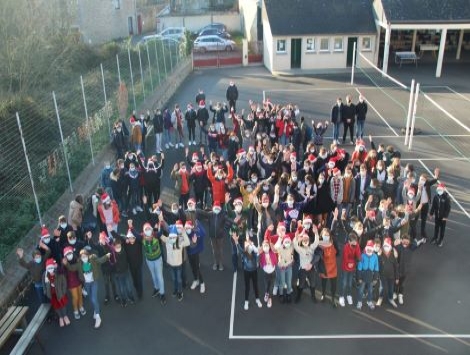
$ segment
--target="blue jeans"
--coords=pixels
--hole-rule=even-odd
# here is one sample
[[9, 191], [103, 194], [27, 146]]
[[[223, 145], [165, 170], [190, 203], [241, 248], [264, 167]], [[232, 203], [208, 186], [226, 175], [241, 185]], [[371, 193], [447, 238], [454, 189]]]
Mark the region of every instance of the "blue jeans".
[[160, 294], [163, 295], [165, 294], [165, 290], [163, 274], [163, 264], [162, 257], [157, 258], [159, 259], [153, 260], [146, 260], [147, 265], [151, 274], [154, 289], [159, 290]]
[[174, 292], [181, 293], [182, 291], [182, 267], [181, 265], [179, 266], [170, 266], [171, 270], [171, 273], [173, 281], [173, 286]]
[[87, 292], [93, 307], [94, 313], [94, 314], [99, 315], [100, 313], [100, 308], [98, 300], [98, 285], [97, 281], [93, 281], [93, 282], [84, 283], [86, 292]]
[[172, 130], [168, 129], [164, 129], [164, 144], [168, 144], [172, 143]]
[[364, 128], [365, 120], [357, 120], [357, 125], [356, 138], [363, 138], [364, 130]]
[[292, 264], [284, 269], [280, 268], [277, 269], [276, 272], [278, 271], [279, 275], [279, 280], [280, 284], [279, 289], [279, 295], [282, 295], [284, 291], [284, 286], [288, 287], [287, 288], [287, 294], [291, 294], [293, 292], [292, 287]]
[[364, 282], [364, 281], [360, 283], [358, 289], [358, 296], [357, 298], [358, 302], [362, 302], [362, 300], [365, 288], [367, 287], [368, 294], [367, 297], [367, 301], [370, 302], [372, 301], [373, 293], [373, 287], [372, 282]]
[[395, 280], [393, 279], [383, 278], [383, 276], [380, 280], [379, 295], [381, 297], [383, 297], [384, 293], [384, 287], [388, 288], [387, 289], [387, 299], [389, 300], [393, 300], [393, 295], [395, 288]]
[[124, 273], [117, 273], [115, 274], [115, 278], [118, 289], [119, 295], [121, 299], [121, 301], [130, 300], [134, 300], [134, 296], [133, 294], [132, 287], [130, 279], [130, 275], [128, 271]]
[[46, 303], [46, 298], [44, 292], [43, 286], [41, 282], [37, 282], [39, 283], [34, 283], [34, 287], [37, 299], [38, 299], [39, 303]]
[[343, 297], [346, 295], [351, 295], [352, 291], [352, 283], [353, 279], [354, 271], [349, 271], [351, 272], [345, 271], [343, 270], [341, 274], [341, 281], [340, 283], [341, 287], [339, 295]]
[[333, 123], [333, 139], [335, 140], [339, 140], [339, 133], [340, 127], [340, 123]]

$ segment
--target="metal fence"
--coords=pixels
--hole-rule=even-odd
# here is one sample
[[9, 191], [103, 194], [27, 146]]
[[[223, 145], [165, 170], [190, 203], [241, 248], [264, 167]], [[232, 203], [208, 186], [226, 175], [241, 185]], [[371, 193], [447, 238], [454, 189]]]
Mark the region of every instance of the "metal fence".
[[43, 223], [42, 216], [67, 189], [73, 192], [73, 181], [89, 163], [95, 164], [95, 156], [110, 142], [113, 123], [118, 118], [125, 118], [159, 87], [187, 54], [185, 46], [158, 40], [141, 44], [135, 47], [121, 50], [115, 59], [108, 61], [76, 78], [68, 78], [51, 92], [37, 94], [27, 99], [22, 100], [21, 107], [7, 114], [7, 119], [0, 122], [0, 205], [0, 229], [2, 233], [0, 237], [0, 260], [3, 260], [5, 256], [36, 223]]

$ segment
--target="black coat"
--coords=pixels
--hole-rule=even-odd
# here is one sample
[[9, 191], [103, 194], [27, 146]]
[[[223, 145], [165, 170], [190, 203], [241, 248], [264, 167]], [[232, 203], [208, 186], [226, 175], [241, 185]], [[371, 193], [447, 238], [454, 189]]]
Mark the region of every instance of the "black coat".
[[361, 104], [361, 102], [358, 102], [356, 105], [356, 113], [357, 119], [358, 121], [362, 121], [366, 119], [366, 116], [368, 108], [367, 104], [364, 100]]
[[332, 108], [331, 115], [331, 122], [334, 123], [340, 123], [342, 120], [343, 109], [343, 105], [342, 103], [339, 107], [336, 103]]
[[231, 100], [236, 101], [238, 98], [238, 90], [236, 86], [237, 85], [232, 85], [228, 87], [226, 93], [226, 98], [227, 100]]
[[352, 103], [348, 104], [350, 105], [343, 105], [342, 114], [342, 119], [345, 124], [346, 122], [346, 120], [349, 119], [351, 120], [351, 123], [354, 123], [356, 114], [356, 108], [354, 104]]
[[163, 116], [160, 112], [160, 114], [155, 114], [153, 118], [153, 124], [155, 133], [162, 133], [163, 131], [164, 125], [164, 121]]
[[440, 196], [436, 194], [433, 199], [432, 201], [432, 205], [430, 213], [431, 216], [435, 215], [435, 219], [441, 220], [444, 218], [448, 218], [451, 208], [450, 198], [447, 192], [445, 192]]

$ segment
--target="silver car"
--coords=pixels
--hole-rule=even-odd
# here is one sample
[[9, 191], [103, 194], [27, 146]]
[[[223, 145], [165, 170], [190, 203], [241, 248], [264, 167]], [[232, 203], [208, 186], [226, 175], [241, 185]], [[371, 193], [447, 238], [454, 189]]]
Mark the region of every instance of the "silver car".
[[235, 49], [235, 42], [231, 40], [225, 39], [215, 35], [210, 35], [208, 36], [201, 36], [197, 38], [194, 42], [194, 50], [202, 52], [213, 51], [231, 51]]

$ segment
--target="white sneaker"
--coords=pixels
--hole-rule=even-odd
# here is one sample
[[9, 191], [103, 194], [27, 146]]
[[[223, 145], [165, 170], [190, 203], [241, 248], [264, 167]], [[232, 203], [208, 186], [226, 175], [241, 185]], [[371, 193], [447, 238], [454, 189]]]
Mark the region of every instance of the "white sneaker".
[[191, 146], [192, 144], [192, 142], [190, 141], [188, 141], [188, 146]]
[[375, 308], [375, 306], [374, 303], [372, 301], [368, 301], [370, 302], [367, 302], [368, 307], [372, 310], [376, 309]]
[[99, 314], [97, 314], [95, 318], [95, 324], [94, 328], [96, 329], [100, 328], [101, 324], [101, 319]]
[[174, 146], [170, 141], [169, 145], [170, 147], [174, 147]]
[[272, 298], [269, 298], [267, 303], [267, 307], [270, 308], [272, 307]]
[[133, 208], [132, 210], [132, 214], [135, 216], [137, 213], [136, 208]]
[[397, 299], [397, 295], [394, 291], [393, 296], [393, 300], [396, 300]]
[[143, 209], [139, 206], [137, 206], [136, 209], [138, 212], [143, 212]]
[[197, 146], [196, 141], [193, 141], [193, 145], [196, 146], [196, 144]]
[[190, 288], [192, 290], [196, 289], [197, 287], [198, 285], [199, 287], [199, 280], [194, 280], [191, 285]]
[[86, 288], [82, 288], [82, 295], [83, 297], [87, 297], [88, 294], [86, 290], [84, 289]]
[[345, 307], [345, 301], [344, 297], [339, 297], [339, 303], [341, 307]]
[[86, 311], [83, 307], [79, 309], [80, 314], [83, 316], [85, 316], [87, 312]]
[[200, 285], [200, 292], [201, 294], [205, 293], [205, 284], [203, 283], [201, 284]]
[[348, 305], [353, 305], [353, 299], [351, 295], [347, 295], [347, 301]]
[[356, 306], [357, 309], [360, 310], [362, 309], [362, 303], [363, 302], [359, 301]]
[[273, 289], [273, 296], [276, 296], [278, 293], [278, 286], [274, 286]]
[[215, 272], [218, 268], [217, 264], [215, 262], [212, 267], [212, 268]]
[[383, 299], [382, 297], [379, 297], [376, 303], [376, 306], [379, 307], [382, 305]]
[[398, 307], [395, 301], [392, 299], [393, 300], [389, 300], [390, 305], [392, 305], [392, 307], [397, 308]]
[[97, 315], [95, 312], [93, 315], [93, 319], [96, 319]]
[[169, 149], [169, 145], [167, 144], [165, 144], [165, 149], [169, 150], [167, 149]]
[[267, 293], [265, 293], [264, 298], [264, 302], [267, 303], [269, 299], [269, 294]]
[[244, 303], [244, 310], [248, 310], [249, 308], [249, 303], [250, 302], [246, 301]]
[[256, 299], [256, 302], [259, 308], [262, 308], [262, 304], [260, 300], [258, 299]]
[[403, 295], [402, 294], [398, 294], [398, 303], [401, 305], [405, 304], [404, 303]]
[[182, 148], [184, 148], [185, 147], [183, 143], [181, 143], [178, 145]]
[[74, 318], [77, 320], [81, 319], [80, 318], [80, 313], [78, 311], [74, 311]]

